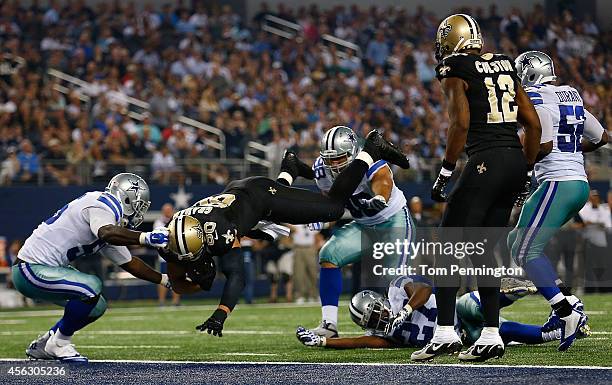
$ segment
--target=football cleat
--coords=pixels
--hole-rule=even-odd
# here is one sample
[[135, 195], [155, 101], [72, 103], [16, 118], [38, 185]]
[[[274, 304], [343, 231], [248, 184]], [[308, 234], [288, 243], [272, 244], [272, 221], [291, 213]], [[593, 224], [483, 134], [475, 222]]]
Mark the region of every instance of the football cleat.
[[280, 170], [289, 173], [294, 179], [300, 176], [306, 179], [310, 180], [314, 179], [314, 172], [311, 167], [310, 167], [299, 159], [295, 153], [287, 150], [284, 155], [281, 164]]
[[409, 161], [399, 148], [398, 148], [393, 144], [385, 140], [377, 130], [373, 130], [367, 135], [363, 150], [366, 152], [376, 161], [382, 159], [398, 166], [404, 169], [410, 168]]
[[500, 292], [504, 294], [514, 295], [520, 298], [525, 296], [531, 294], [537, 293], [538, 289], [531, 280], [524, 279], [517, 277], [506, 277], [501, 279], [501, 283]]
[[[552, 309], [547, 320], [542, 327], [542, 332], [548, 332], [557, 329], [561, 327], [560, 323], [560, 319]], [[571, 296], [566, 298], [568, 299], [572, 305], [573, 309], [584, 313], [584, 305], [581, 300], [574, 296]], [[588, 317], [585, 313], [585, 315], [588, 321]]]
[[458, 356], [459, 360], [463, 361], [472, 362], [482, 362], [492, 358], [501, 358], [505, 352], [504, 343], [484, 344], [479, 344], [475, 343], [475, 344], [471, 346], [465, 351], [460, 352]]
[[330, 338], [338, 338], [338, 334], [337, 327], [336, 325], [330, 322], [323, 320], [319, 325], [319, 326], [315, 328], [310, 330], [310, 331], [316, 335], [323, 337]]
[[588, 337], [592, 335], [591, 329], [589, 325], [585, 323], [582, 327], [578, 330], [576, 338], [579, 339], [587, 338]]
[[411, 360], [415, 362], [432, 360], [436, 357], [442, 355], [452, 355], [457, 353], [461, 350], [462, 344], [459, 339], [449, 342], [439, 343], [433, 342], [429, 342], [426, 346], [421, 349], [416, 351], [411, 354]]
[[579, 334], [581, 329], [585, 326], [588, 319], [586, 315], [582, 312], [574, 309], [571, 314], [565, 317], [561, 317], [559, 318], [561, 329], [561, 333], [560, 344], [558, 348], [559, 351], [564, 351], [568, 349], [573, 343]]
[[79, 353], [75, 348], [73, 344], [67, 343], [69, 344], [60, 343], [54, 332], [50, 331], [51, 335], [46, 344], [45, 348], [45, 352], [51, 357], [50, 359], [58, 360], [64, 362], [88, 362], [87, 358]]
[[40, 360], [50, 360], [55, 359], [48, 354], [45, 350], [45, 345], [46, 347], [47, 342], [51, 335], [50, 330], [41, 336], [40, 336], [29, 345], [25, 352], [27, 357], [31, 359]]

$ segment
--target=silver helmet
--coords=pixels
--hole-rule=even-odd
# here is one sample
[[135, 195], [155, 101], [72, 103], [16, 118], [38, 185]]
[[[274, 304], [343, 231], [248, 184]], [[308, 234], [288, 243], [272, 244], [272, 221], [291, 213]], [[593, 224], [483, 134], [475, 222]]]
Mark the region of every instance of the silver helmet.
[[552, 82], [556, 80], [553, 61], [547, 54], [537, 51], [528, 51], [518, 56], [515, 60], [515, 68], [523, 86], [526, 87], [548, 82]]
[[320, 145], [320, 154], [325, 166], [329, 171], [333, 177], [337, 176], [354, 158], [359, 151], [359, 142], [357, 136], [349, 127], [343, 126], [335, 126], [327, 131], [322, 137]]
[[364, 290], [354, 295], [350, 301], [349, 308], [351, 319], [358, 325], [365, 329], [373, 329], [379, 331], [388, 332], [391, 325], [392, 310], [389, 302], [382, 294], [369, 290]]
[[113, 196], [120, 202], [122, 210], [122, 218], [121, 222], [122, 226], [137, 227], [144, 221], [144, 215], [150, 207], [150, 191], [148, 186], [144, 179], [137, 175], [132, 173], [121, 173], [114, 176], [106, 187], [105, 191]]

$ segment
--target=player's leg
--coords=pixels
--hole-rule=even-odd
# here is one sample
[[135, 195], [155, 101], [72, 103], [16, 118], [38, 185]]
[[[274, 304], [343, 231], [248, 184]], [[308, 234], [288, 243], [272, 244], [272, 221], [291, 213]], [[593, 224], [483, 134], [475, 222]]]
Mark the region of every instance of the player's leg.
[[338, 336], [337, 328], [338, 320], [338, 304], [342, 289], [342, 276], [341, 267], [354, 263], [361, 259], [362, 249], [362, 227], [355, 222], [350, 222], [335, 231], [331, 238], [324, 244], [319, 253], [320, 270], [319, 275], [319, 287], [322, 309], [322, 320], [319, 326], [312, 330], [315, 334], [333, 338]]
[[35, 264], [21, 263], [14, 266], [12, 272], [14, 282], [17, 289], [27, 297], [49, 301], [64, 306], [64, 315], [50, 330], [32, 344], [26, 353], [33, 358], [48, 359], [59, 359], [67, 361], [86, 361], [87, 359], [78, 353], [71, 344], [71, 338], [74, 333], [102, 316], [106, 309], [106, 301], [101, 295], [102, 284], [99, 278], [92, 275], [85, 274], [68, 267], [52, 267]]
[[[530, 198], [526, 203], [522, 211], [517, 226], [511, 233], [508, 240], [512, 255], [518, 265], [523, 267], [540, 292], [549, 302], [554, 312], [560, 319], [564, 326], [564, 330], [559, 349], [564, 350], [571, 346], [577, 332], [586, 322], [586, 316], [579, 310], [575, 309], [557, 285], [560, 281], [556, 271], [548, 259], [542, 253], [545, 246], [557, 230], [580, 210], [588, 198], [588, 183], [580, 181], [544, 182]], [[544, 328], [549, 329], [557, 328], [557, 324]]]

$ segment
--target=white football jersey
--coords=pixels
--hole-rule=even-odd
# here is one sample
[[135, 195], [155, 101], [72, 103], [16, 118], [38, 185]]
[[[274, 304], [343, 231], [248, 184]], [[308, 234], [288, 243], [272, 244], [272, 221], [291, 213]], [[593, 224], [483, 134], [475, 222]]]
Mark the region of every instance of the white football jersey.
[[581, 148], [581, 140], [583, 136], [591, 141], [599, 142], [603, 131], [601, 124], [584, 108], [582, 99], [577, 90], [572, 87], [565, 85], [558, 86], [550, 84], [543, 84], [526, 88], [527, 93], [535, 107], [540, 119], [542, 130], [541, 144], [552, 140], [553, 146], [552, 152], [535, 165], [535, 174], [539, 183], [546, 181], [581, 180], [588, 181], [584, 167], [584, 160]]
[[119, 225], [122, 215], [122, 209], [118, 200], [110, 194], [103, 192], [89, 192], [67, 204], [46, 220], [39, 225], [25, 242], [18, 254], [18, 258], [26, 262], [51, 266], [66, 266], [75, 259], [94, 254], [99, 252], [119, 265], [126, 263], [131, 260], [131, 255], [127, 247], [109, 245], [97, 237], [98, 229], [106, 225]]
[[[406, 199], [402, 191], [393, 182], [393, 186], [390, 198], [387, 203], [387, 207], [380, 211], [376, 211], [365, 206], [362, 202], [365, 199], [372, 199], [375, 195], [371, 189], [370, 182], [376, 172], [383, 168], [389, 168], [387, 162], [381, 160], [374, 163], [368, 170], [347, 204], [347, 208], [356, 222], [365, 225], [370, 226], [382, 223], [387, 221], [394, 215], [406, 206]], [[333, 178], [325, 167], [322, 158], [318, 157], [315, 161], [312, 167], [314, 171], [316, 184], [321, 191], [326, 192], [330, 190], [333, 183]]]

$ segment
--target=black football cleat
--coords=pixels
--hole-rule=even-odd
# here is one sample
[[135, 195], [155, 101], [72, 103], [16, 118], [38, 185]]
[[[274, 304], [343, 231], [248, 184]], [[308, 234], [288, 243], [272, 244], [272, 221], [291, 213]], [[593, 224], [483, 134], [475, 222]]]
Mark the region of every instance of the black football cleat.
[[503, 343], [502, 344], [480, 345], [475, 344], [470, 347], [465, 351], [460, 352], [458, 356], [460, 361], [469, 362], [483, 362], [489, 359], [494, 358], [500, 358], [505, 354], [505, 349]]
[[412, 353], [410, 358], [413, 361], [417, 362], [433, 360], [436, 357], [442, 355], [452, 355], [457, 353], [461, 350], [462, 344], [458, 339], [454, 341], [445, 343], [439, 343], [429, 342], [426, 346], [419, 350]]
[[310, 180], [314, 179], [314, 172], [311, 167], [306, 164], [300, 160], [294, 152], [287, 150], [284, 155], [281, 164], [280, 170], [289, 173], [294, 179], [300, 176], [306, 179]]
[[399, 148], [398, 148], [393, 144], [385, 140], [377, 130], [372, 130], [366, 137], [366, 139], [363, 150], [369, 154], [375, 161], [382, 159], [398, 166], [404, 169], [410, 168], [409, 161]]

